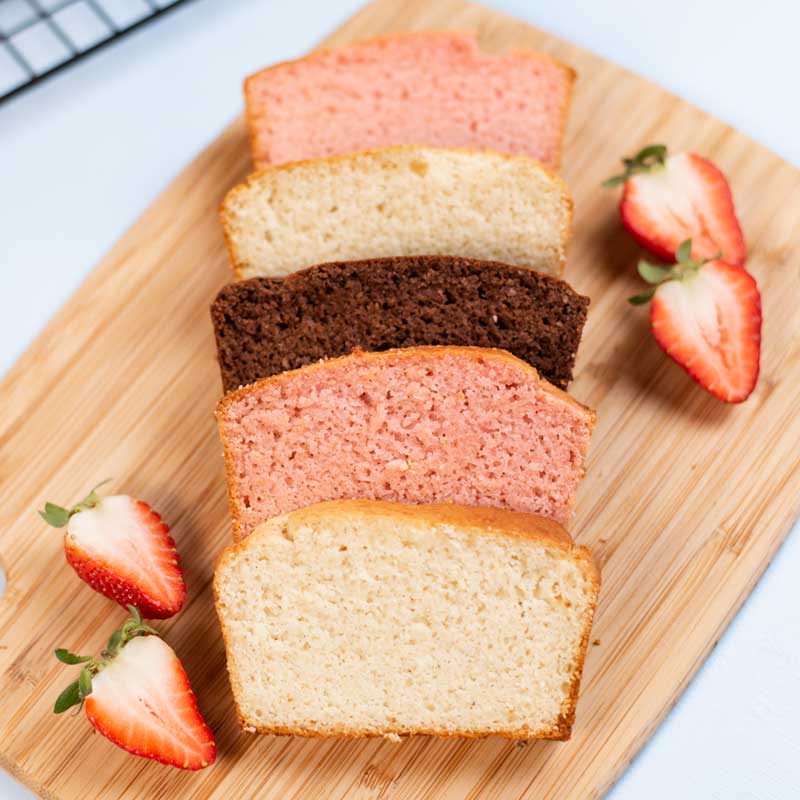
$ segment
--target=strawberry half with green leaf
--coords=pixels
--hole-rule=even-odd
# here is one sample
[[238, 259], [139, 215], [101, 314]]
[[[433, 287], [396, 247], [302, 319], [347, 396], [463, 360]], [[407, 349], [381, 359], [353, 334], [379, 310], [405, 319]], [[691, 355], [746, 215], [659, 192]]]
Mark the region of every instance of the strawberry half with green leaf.
[[685, 240], [676, 251], [677, 264], [667, 267], [639, 261], [638, 272], [653, 288], [628, 300], [636, 306], [651, 301], [650, 322], [655, 337], [662, 349], [698, 383], [718, 399], [731, 403], [742, 402], [750, 395], [756, 384], [759, 372], [761, 325], [762, 320], [760, 293], [752, 276], [741, 268], [717, 259], [692, 259], [692, 240]]
[[183, 769], [197, 770], [212, 764], [216, 757], [216, 747], [213, 735], [200, 713], [186, 673], [174, 652], [153, 629], [144, 624], [137, 609], [130, 606], [131, 617], [110, 637], [107, 647], [98, 658], [76, 655], [64, 649], [55, 650], [55, 655], [62, 663], [83, 665], [78, 679], [64, 690], [55, 702], [54, 713], [59, 714], [76, 705], [83, 705], [89, 722], [104, 736], [130, 753]]
[[146, 618], [162, 619], [170, 617], [180, 610], [185, 600], [186, 589], [174, 541], [161, 517], [145, 503], [123, 495], [103, 497], [98, 495], [96, 486], [85, 499], [69, 509], [48, 503], [40, 514], [47, 523], [58, 528], [65, 528], [64, 545], [67, 560], [81, 578], [97, 591], [124, 606], [135, 605]]
[[650, 145], [631, 158], [623, 158], [624, 172], [605, 181], [604, 186], [625, 184], [619, 210], [623, 224], [639, 243], [665, 261], [670, 261], [682, 241], [691, 239], [693, 243], [692, 257], [714, 259], [719, 255], [727, 263], [736, 266], [744, 266], [746, 254], [744, 238], [735, 211], [731, 191], [725, 176], [714, 164], [698, 155], [687, 153], [669, 156], [665, 145]]

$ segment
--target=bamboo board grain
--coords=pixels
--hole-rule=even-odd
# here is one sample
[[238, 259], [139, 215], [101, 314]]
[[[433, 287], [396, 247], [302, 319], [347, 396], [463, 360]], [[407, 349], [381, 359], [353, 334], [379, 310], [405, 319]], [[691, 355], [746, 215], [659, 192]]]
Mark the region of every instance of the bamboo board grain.
[[[209, 588], [215, 556], [230, 539], [221, 457], [212, 412], [220, 392], [207, 305], [229, 275], [216, 209], [223, 192], [246, 174], [249, 165], [244, 124], [238, 119], [169, 187], [100, 264], [2, 383], [0, 554], [10, 584], [0, 604], [0, 764], [45, 798], [80, 798], [591, 798], [605, 793], [683, 690], [757, 580], [797, 515], [800, 496], [800, 418], [795, 409], [800, 376], [800, 333], [797, 206], [800, 199], [800, 173], [737, 132], [617, 66], [497, 13], [456, 0], [378, 0], [328, 39], [337, 43], [405, 28], [475, 29], [488, 50], [521, 44], [545, 50], [579, 71], [562, 171], [575, 196], [575, 233], [569, 249], [567, 277], [593, 300], [571, 392], [598, 411], [598, 423], [572, 529], [577, 539], [592, 546], [603, 567], [604, 584], [572, 741], [517, 747], [502, 740], [321, 741], [243, 736], [237, 730]], [[68, 501], [105, 476], [115, 476], [114, 488], [148, 499], [170, 521], [186, 567], [190, 601], [178, 618], [158, 626], [183, 660], [220, 747], [215, 767], [190, 775], [128, 756], [92, 732], [85, 720], [51, 715], [53, 699], [73, 675], [51, 656], [55, 646], [96, 652], [124, 612], [78, 582], [64, 562], [59, 535], [44, 527], [34, 512], [47, 499]], [[630, 309], [623, 299], [641, 288], [632, 268], [639, 252], [617, 223], [615, 194], [597, 188], [624, 155], [653, 140], [707, 154], [729, 174], [750, 248], [749, 264], [763, 291], [765, 320], [762, 376], [754, 396], [743, 407], [723, 407], [700, 390], [661, 354], [648, 332], [645, 312]]]

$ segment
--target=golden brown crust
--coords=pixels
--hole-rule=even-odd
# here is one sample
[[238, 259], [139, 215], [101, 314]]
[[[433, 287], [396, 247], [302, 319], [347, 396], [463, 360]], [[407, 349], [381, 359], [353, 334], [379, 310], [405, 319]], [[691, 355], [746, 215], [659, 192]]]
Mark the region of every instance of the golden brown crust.
[[353, 153], [349, 153], [320, 158], [289, 162], [261, 169], [252, 173], [241, 183], [229, 190], [222, 201], [219, 211], [230, 262], [236, 281], [246, 277], [244, 273], [247, 265], [237, 260], [233, 240], [233, 225], [229, 218], [229, 209], [234, 203], [238, 195], [247, 191], [264, 177], [284, 171], [288, 171], [324, 163], [330, 165], [340, 164], [367, 159], [375, 159], [379, 164], [382, 157], [401, 152], [417, 153], [432, 152], [459, 152], [525, 162], [544, 173], [558, 186], [561, 197], [567, 208], [567, 217], [564, 228], [561, 232], [562, 255], [558, 277], [563, 274], [566, 261], [566, 250], [571, 230], [574, 206], [573, 200], [566, 184], [558, 174], [536, 159], [528, 155], [502, 153], [495, 150], [460, 147], [446, 148], [412, 144], [400, 144]]
[[587, 613], [587, 617], [577, 659], [573, 669], [573, 675], [568, 696], [563, 704], [561, 713], [559, 717], [559, 731], [564, 735], [560, 738], [566, 739], [570, 737], [575, 718], [578, 699], [588, 645], [601, 585], [601, 573], [588, 547], [582, 546], [573, 549], [573, 555], [583, 560], [584, 575], [591, 583], [594, 589], [594, 596]]
[[410, 504], [368, 499], [342, 499], [321, 502], [289, 512], [284, 517], [288, 523], [308, 523], [352, 516], [367, 517], [392, 518], [399, 522], [420, 522], [432, 525], [450, 525], [465, 529], [479, 530], [483, 535], [508, 535], [537, 541], [565, 552], [572, 550], [573, 541], [568, 532], [558, 523], [543, 517], [506, 509], [445, 503], [425, 504]]
[[[556, 163], [552, 167], [554, 171], [559, 171], [562, 163], [563, 143], [566, 133], [571, 109], [574, 96], [574, 87], [578, 76], [576, 71], [573, 68], [562, 65], [569, 72], [568, 79], [568, 88], [561, 111], [562, 118], [561, 139], [557, 153], [557, 158]], [[570, 196], [570, 221], [572, 218], [573, 203]], [[556, 61], [557, 65], [561, 63]]]
[[524, 728], [496, 730], [460, 730], [454, 731], [438, 728], [403, 729], [380, 731], [360, 731], [343, 726], [335, 729], [321, 730], [310, 728], [274, 726], [252, 726], [243, 721], [237, 708], [237, 716], [242, 731], [246, 733], [273, 735], [283, 735], [323, 739], [333, 738], [350, 739], [380, 738], [399, 739], [416, 735], [427, 735], [442, 738], [461, 738], [480, 739], [492, 736], [522, 741], [537, 740], [555, 740], [564, 741], [570, 738], [571, 730], [567, 729], [565, 735], [563, 727], [558, 727], [533, 731]]
[[307, 374], [313, 371], [323, 370], [334, 364], [349, 361], [381, 361], [395, 359], [413, 359], [417, 354], [446, 355], [455, 354], [472, 356], [476, 360], [493, 359], [510, 363], [534, 376], [544, 391], [566, 402], [585, 413], [591, 415], [591, 424], [594, 425], [595, 412], [572, 397], [565, 391], [551, 384], [539, 375], [538, 371], [527, 362], [502, 349], [455, 345], [425, 345], [406, 348], [399, 348], [382, 351], [355, 351], [347, 355], [329, 359], [264, 378], [228, 393], [218, 403], [216, 412], [217, 416], [236, 400], [249, 394], [258, 388], [269, 383], [278, 383], [287, 381], [300, 372]]
[[[492, 55], [480, 47], [480, 43], [474, 31], [433, 29], [431, 30], [395, 32], [336, 46], [331, 46], [319, 48], [300, 58], [285, 60], [261, 69], [245, 78], [243, 90], [245, 101], [245, 111], [250, 149], [255, 169], [260, 170], [270, 166], [270, 162], [260, 161], [256, 157], [257, 149], [256, 117], [251, 95], [251, 85], [266, 73], [327, 55], [359, 47], [402, 38], [454, 38], [477, 43], [482, 53]], [[564, 71], [568, 84], [567, 96], [561, 110], [561, 138], [556, 156], [556, 163], [552, 168], [557, 170], [560, 165], [563, 142], [574, 85], [577, 75], [575, 70], [552, 56], [529, 48], [516, 47], [509, 49], [505, 55], [546, 60]]]
[[[254, 726], [246, 721], [238, 704], [239, 682], [226, 659], [239, 724], [243, 731], [252, 733], [320, 738], [355, 738], [400, 737], [412, 735], [428, 735], [443, 737], [483, 738], [493, 736], [519, 740], [546, 739], [565, 741], [570, 738], [575, 716], [586, 653], [601, 583], [600, 572], [588, 547], [575, 545], [570, 535], [560, 524], [540, 516], [501, 509], [451, 504], [433, 504], [413, 505], [373, 500], [333, 500], [319, 503], [287, 513], [264, 523], [264, 536], [277, 521], [305, 523], [317, 517], [329, 519], [336, 516], [373, 515], [432, 524], [448, 524], [479, 531], [485, 535], [517, 536], [556, 548], [580, 563], [583, 574], [594, 589], [593, 598], [587, 611], [583, 634], [568, 694], [555, 727], [533, 731], [525, 727], [500, 730], [452, 730], [437, 728], [414, 729], [398, 728], [375, 731], [341, 727], [320, 729], [310, 727]], [[218, 581], [221, 567], [240, 552], [256, 543], [260, 526], [249, 537], [226, 548], [217, 559], [213, 583], [214, 599], [227, 655], [229, 642], [223, 615], [220, 610]]]
[[[375, 352], [356, 351], [347, 355], [319, 362], [262, 379], [254, 383], [230, 392], [219, 401], [215, 414], [219, 424], [230, 407], [241, 398], [255, 392], [268, 383], [279, 384], [292, 380], [299, 373], [308, 374], [320, 370], [324, 370], [335, 364], [351, 361], [364, 361], [379, 362], [400, 359], [412, 359], [421, 354], [443, 356], [450, 354], [470, 356], [476, 360], [494, 359], [511, 363], [534, 377], [543, 391], [579, 410], [586, 418], [590, 433], [595, 427], [596, 413], [573, 398], [567, 393], [540, 377], [537, 370], [529, 364], [504, 350], [476, 347], [454, 346], [422, 346]], [[233, 460], [221, 424], [219, 428], [223, 447], [229, 503], [231, 513], [234, 542], [241, 538], [241, 523], [233, 490], [234, 482]], [[584, 464], [588, 451], [588, 444], [582, 455]]]
[[585, 576], [595, 582], [592, 571], [597, 571], [588, 548], [575, 546], [569, 532], [559, 523], [544, 517], [528, 513], [492, 507], [463, 505], [452, 503], [411, 504], [369, 499], [338, 499], [319, 502], [278, 516], [259, 525], [248, 537], [225, 548], [218, 558], [217, 567], [253, 544], [249, 540], [263, 528], [265, 532], [272, 529], [278, 519], [288, 525], [310, 523], [316, 520], [329, 520], [339, 517], [349, 518], [353, 516], [391, 518], [401, 522], [424, 523], [431, 525], [450, 525], [478, 531], [483, 535], [515, 536], [541, 543], [565, 553], [573, 552], [583, 564]]

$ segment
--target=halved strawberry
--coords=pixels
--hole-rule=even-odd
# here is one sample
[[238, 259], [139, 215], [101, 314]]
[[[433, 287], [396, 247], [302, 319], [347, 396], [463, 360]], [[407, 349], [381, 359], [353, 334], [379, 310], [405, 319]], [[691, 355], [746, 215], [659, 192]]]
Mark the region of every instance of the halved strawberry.
[[692, 241], [686, 239], [676, 252], [677, 263], [668, 268], [640, 260], [638, 269], [641, 276], [655, 287], [629, 300], [637, 306], [651, 300], [650, 321], [655, 338], [664, 351], [704, 388], [720, 400], [731, 403], [743, 402], [755, 388], [759, 372], [761, 324], [761, 300], [755, 279], [743, 269], [720, 260], [692, 259]]
[[99, 658], [79, 656], [62, 649], [56, 650], [56, 657], [66, 664], [83, 664], [78, 680], [65, 689], [56, 701], [53, 711], [58, 714], [75, 705], [83, 704], [90, 723], [104, 736], [128, 752], [183, 769], [196, 770], [212, 764], [217, 756], [213, 734], [200, 713], [186, 673], [174, 652], [153, 629], [143, 624], [137, 609], [130, 607], [132, 617], [111, 636], [108, 645]]
[[99, 497], [96, 488], [82, 501], [68, 510], [48, 502], [40, 513], [47, 523], [59, 528], [65, 527], [64, 543], [66, 558], [81, 578], [97, 591], [124, 606], [135, 605], [146, 618], [167, 618], [178, 612], [184, 603], [186, 590], [177, 552], [168, 527], [157, 513], [145, 503], [124, 495]]
[[746, 254], [744, 238], [736, 215], [729, 185], [724, 175], [714, 164], [698, 155], [686, 153], [668, 157], [665, 145], [650, 145], [632, 158], [623, 159], [625, 172], [606, 181], [604, 185], [611, 186], [625, 183], [619, 210], [623, 224], [640, 244], [664, 260], [670, 261], [682, 241], [691, 239], [693, 243], [692, 257], [714, 259], [720, 253], [724, 261], [735, 266], [744, 266]]

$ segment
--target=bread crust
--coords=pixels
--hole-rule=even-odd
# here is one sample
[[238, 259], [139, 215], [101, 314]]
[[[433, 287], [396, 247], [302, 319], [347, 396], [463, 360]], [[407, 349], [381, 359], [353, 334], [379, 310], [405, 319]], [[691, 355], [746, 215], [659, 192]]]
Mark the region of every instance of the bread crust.
[[[444, 738], [483, 738], [495, 736], [516, 740], [548, 739], [565, 741], [570, 738], [575, 716], [586, 653], [601, 583], [600, 571], [588, 547], [575, 545], [568, 531], [558, 523], [540, 516], [505, 509], [451, 504], [427, 504], [413, 505], [377, 500], [334, 500], [319, 503], [275, 517], [254, 530], [250, 536], [227, 547], [218, 557], [215, 567], [213, 583], [214, 604], [219, 620], [226, 651], [226, 662], [240, 728], [247, 733], [299, 736], [313, 738], [398, 738], [413, 735], [428, 735]], [[573, 671], [570, 687], [555, 726], [537, 730], [521, 727], [498, 730], [463, 729], [455, 730], [440, 728], [411, 729], [399, 727], [376, 730], [350, 728], [346, 726], [319, 728], [300, 726], [255, 726], [247, 722], [238, 703], [239, 684], [228, 659], [229, 637], [219, 603], [219, 577], [222, 566], [253, 544], [263, 528], [265, 536], [277, 522], [310, 522], [316, 518], [351, 517], [355, 514], [393, 517], [399, 521], [425, 522], [431, 525], [447, 524], [473, 530], [483, 535], [516, 536], [556, 549], [578, 562], [583, 575], [593, 588], [593, 597], [587, 610], [583, 636]]]
[[[540, 377], [538, 372], [533, 366], [504, 350], [488, 348], [443, 345], [393, 349], [376, 352], [356, 351], [347, 355], [308, 365], [300, 368], [264, 378], [254, 383], [230, 392], [219, 401], [215, 413], [219, 428], [223, 449], [228, 497], [231, 515], [234, 541], [242, 540], [239, 509], [233, 493], [234, 471], [233, 459], [221, 423], [229, 407], [241, 398], [269, 383], [281, 384], [288, 381], [301, 371], [310, 372], [327, 369], [330, 365], [352, 361], [380, 362], [388, 359], [412, 360], [420, 354], [442, 356], [455, 354], [468, 356], [475, 360], [493, 359], [510, 363], [532, 375], [544, 392], [572, 406], [584, 415], [591, 435], [596, 423], [596, 413], [564, 391]], [[584, 466], [588, 450], [588, 444], [582, 454]]]
[[431, 30], [394, 32], [337, 46], [321, 47], [297, 59], [288, 59], [266, 67], [246, 77], [243, 83], [243, 89], [248, 137], [254, 167], [257, 171], [271, 166], [270, 162], [257, 160], [257, 142], [256, 119], [251, 87], [259, 78], [268, 73], [320, 57], [364, 46], [406, 38], [454, 39], [469, 44], [476, 44], [481, 54], [489, 56], [513, 56], [546, 60], [561, 70], [567, 80], [567, 94], [561, 109], [561, 131], [562, 135], [556, 155], [556, 163], [551, 166], [552, 170], [559, 170], [563, 146], [563, 137], [565, 132], [577, 74], [575, 69], [552, 56], [529, 48], [516, 47], [499, 54], [490, 53], [482, 48], [475, 32], [468, 30], [451, 30], [433, 29]]
[[353, 153], [341, 154], [322, 158], [288, 162], [258, 170], [250, 174], [244, 181], [228, 191], [220, 204], [219, 212], [230, 262], [235, 278], [240, 280], [246, 277], [244, 273], [247, 265], [236, 258], [234, 243], [233, 224], [230, 219], [229, 209], [235, 202], [238, 195], [247, 191], [258, 183], [263, 177], [285, 171], [289, 171], [319, 164], [336, 165], [373, 159], [378, 163], [396, 153], [419, 154], [456, 152], [519, 161], [539, 170], [554, 182], [567, 211], [561, 234], [561, 248], [562, 252], [557, 279], [562, 276], [566, 262], [566, 251], [570, 236], [574, 211], [574, 203], [566, 183], [558, 174], [536, 159], [528, 155], [502, 153], [495, 150], [460, 147], [446, 148], [412, 144], [400, 144]]

